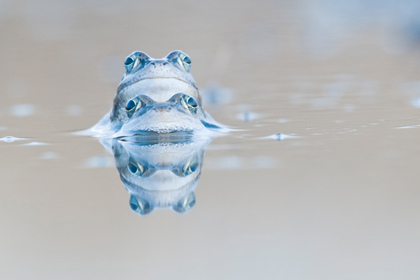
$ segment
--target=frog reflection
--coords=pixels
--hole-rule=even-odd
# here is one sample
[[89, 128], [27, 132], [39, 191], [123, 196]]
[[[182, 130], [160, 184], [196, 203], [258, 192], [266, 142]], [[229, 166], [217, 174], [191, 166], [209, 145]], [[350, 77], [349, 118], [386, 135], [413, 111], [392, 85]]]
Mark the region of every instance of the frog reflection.
[[116, 166], [122, 181], [130, 195], [130, 206], [133, 211], [141, 215], [145, 215], [150, 213], [156, 208], [172, 208], [175, 212], [182, 213], [187, 212], [193, 208], [196, 202], [194, 192], [200, 178], [202, 167], [205, 146], [210, 142], [210, 139], [198, 141], [193, 141], [184, 135], [181, 137], [173, 137], [162, 140], [162, 136], [152, 135], [139, 140], [138, 135], [135, 141], [125, 139], [121, 140], [115, 139], [112, 140], [112, 150], [115, 158]]

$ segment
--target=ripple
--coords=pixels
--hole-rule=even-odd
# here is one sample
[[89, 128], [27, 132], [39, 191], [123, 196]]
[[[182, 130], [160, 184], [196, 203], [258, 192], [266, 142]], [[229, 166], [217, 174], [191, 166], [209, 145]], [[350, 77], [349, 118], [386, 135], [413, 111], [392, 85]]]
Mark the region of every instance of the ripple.
[[394, 129], [408, 129], [420, 127], [420, 125], [409, 125], [411, 126], [405, 126], [397, 127]]
[[297, 136], [291, 135], [280, 133], [276, 133], [278, 134], [269, 135], [271, 136], [262, 137], [262, 139], [273, 139], [279, 141], [286, 139], [299, 138], [301, 137]]
[[10, 143], [15, 141], [26, 140], [26, 138], [20, 138], [12, 136], [6, 136], [2, 138], [0, 138], [0, 142], [1, 141], [5, 142]]
[[42, 146], [49, 145], [48, 143], [40, 142], [33, 141], [35, 142], [31, 142], [23, 144], [25, 146]]

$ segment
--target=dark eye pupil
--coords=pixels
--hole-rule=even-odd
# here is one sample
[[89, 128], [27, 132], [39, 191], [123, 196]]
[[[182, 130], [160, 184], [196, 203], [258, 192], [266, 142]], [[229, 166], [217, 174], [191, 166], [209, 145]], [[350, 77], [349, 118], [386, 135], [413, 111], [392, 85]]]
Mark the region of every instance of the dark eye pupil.
[[189, 57], [185, 57], [183, 60], [185, 63], [190, 64], [191, 64], [191, 59]]
[[127, 103], [126, 108], [126, 110], [129, 111], [136, 107], [136, 103], [132, 100], [131, 100]]
[[136, 174], [138, 170], [137, 166], [131, 163], [129, 163], [128, 166], [129, 171], [134, 174]]
[[189, 98], [187, 102], [188, 106], [195, 107], [197, 107], [197, 103], [196, 102], [193, 98]]
[[198, 163], [196, 162], [190, 166], [190, 169], [191, 173], [195, 172], [196, 171], [198, 167]]
[[133, 63], [135, 61], [130, 57], [128, 57], [125, 61], [125, 65], [128, 65]]

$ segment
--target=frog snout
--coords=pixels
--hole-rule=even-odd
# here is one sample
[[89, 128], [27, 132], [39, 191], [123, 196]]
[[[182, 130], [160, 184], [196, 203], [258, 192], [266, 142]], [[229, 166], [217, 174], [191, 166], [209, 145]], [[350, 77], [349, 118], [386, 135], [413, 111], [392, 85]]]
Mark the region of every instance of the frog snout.
[[168, 63], [168, 61], [164, 60], [155, 60], [151, 62], [150, 63], [150, 64], [155, 66], [156, 67], [166, 66]]
[[155, 104], [157, 105], [153, 106], [152, 110], [153, 110], [159, 113], [163, 113], [171, 111], [173, 108], [173, 106], [168, 104]]

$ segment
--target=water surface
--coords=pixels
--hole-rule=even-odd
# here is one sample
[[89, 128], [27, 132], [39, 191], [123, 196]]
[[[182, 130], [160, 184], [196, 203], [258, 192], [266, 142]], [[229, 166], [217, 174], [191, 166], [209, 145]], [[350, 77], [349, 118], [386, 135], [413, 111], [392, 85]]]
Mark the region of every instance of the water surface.
[[[123, 1], [101, 5], [94, 1], [79, 3], [64, 1], [32, 3], [25, 1], [2, 1], [0, 6], [1, 60], [0, 148], [2, 153], [1, 166], [0, 210], [2, 223], [0, 234], [0, 278], [5, 279], [283, 279], [416, 279], [420, 278], [419, 209], [419, 176], [420, 91], [419, 26], [416, 17], [420, 8], [415, 1], [353, 1], [340, 5], [328, 1], [310, 2], [267, 1], [238, 3], [213, 1], [167, 3], [164, 10], [157, 4]], [[205, 147], [200, 179], [194, 189], [196, 203], [185, 215], [167, 208], [157, 208], [148, 215], [140, 216], [130, 208], [129, 195], [120, 178], [113, 155], [95, 138], [73, 134], [94, 125], [109, 109], [123, 70], [124, 57], [137, 49], [161, 58], [173, 49], [181, 49], [192, 57], [192, 72], [202, 90], [205, 108], [216, 120], [238, 130], [213, 140]]]

